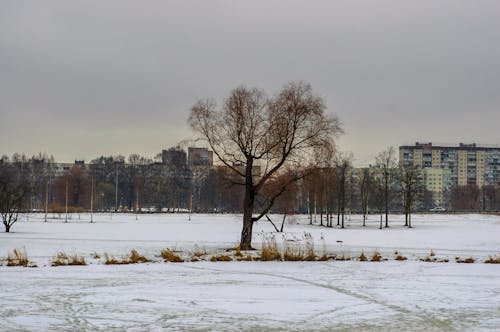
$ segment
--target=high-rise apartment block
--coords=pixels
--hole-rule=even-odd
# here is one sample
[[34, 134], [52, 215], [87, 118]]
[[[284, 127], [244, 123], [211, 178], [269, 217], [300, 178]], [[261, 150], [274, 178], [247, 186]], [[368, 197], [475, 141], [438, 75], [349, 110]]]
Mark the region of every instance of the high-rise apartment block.
[[424, 177], [426, 188], [434, 193], [435, 204], [440, 204], [442, 201], [442, 193], [455, 185], [463, 186], [470, 184], [475, 184], [480, 187], [490, 184], [496, 184], [500, 183], [500, 148], [496, 147], [484, 147], [473, 144], [465, 144], [461, 143], [457, 146], [433, 146], [432, 143], [417, 143], [412, 146], [399, 146], [399, 162], [401, 166], [416, 166], [423, 169]]

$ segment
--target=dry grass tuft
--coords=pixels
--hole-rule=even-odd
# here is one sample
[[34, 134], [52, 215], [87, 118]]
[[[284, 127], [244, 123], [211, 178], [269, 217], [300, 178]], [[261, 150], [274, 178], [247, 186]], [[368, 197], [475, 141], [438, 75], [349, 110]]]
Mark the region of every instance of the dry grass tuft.
[[358, 261], [366, 261], [368, 260], [363, 251], [362, 251], [358, 259], [360, 260]]
[[77, 254], [69, 256], [64, 252], [60, 251], [62, 252], [57, 253], [57, 254], [51, 263], [51, 266], [83, 266], [87, 265], [87, 263], [84, 256], [78, 256]]
[[311, 233], [304, 233], [304, 236], [303, 236], [305, 244], [305, 251], [304, 260], [309, 261], [314, 261], [318, 258], [317, 257], [314, 250], [314, 241], [312, 236]]
[[300, 242], [285, 241], [284, 244], [284, 250], [283, 259], [286, 261], [303, 261], [305, 257], [304, 252], [302, 246]]
[[328, 255], [327, 251], [326, 242], [324, 237], [322, 233], [320, 239], [322, 243], [322, 245], [323, 251], [321, 256], [318, 257], [318, 260], [321, 261], [327, 261], [331, 258]]
[[395, 257], [395, 260], [400, 261], [408, 260], [406, 259], [408, 258], [399, 254]]
[[430, 257], [434, 257], [435, 256], [435, 252], [431, 249], [429, 255]]
[[214, 255], [216, 256], [212, 256], [210, 259], [211, 262], [219, 262], [223, 261], [228, 262], [226, 261], [231, 261], [233, 260], [231, 256], [227, 255]]
[[6, 259], [7, 265], [8, 266], [18, 266], [31, 267], [35, 267], [36, 265], [30, 263], [25, 249], [23, 250], [22, 250], [15, 248], [12, 254], [9, 253]]
[[458, 263], [473, 263], [476, 261], [471, 257], [466, 258], [464, 259], [460, 259], [458, 256], [456, 259], [457, 264]]
[[[203, 250], [201, 249], [196, 245], [195, 244], [194, 250], [191, 256], [191, 261], [198, 261], [202, 259], [202, 257], [206, 256], [207, 254], [207, 252], [204, 248]], [[196, 259], [198, 260], [195, 260]]]
[[382, 261], [382, 257], [379, 252], [375, 251], [373, 254], [371, 259], [369, 260], [372, 262], [378, 262]]
[[112, 256], [110, 256], [106, 253], [104, 253], [105, 262], [103, 263], [106, 265], [121, 265], [130, 264], [130, 262], [129, 260], [125, 258], [121, 260], [119, 260]]
[[295, 237], [290, 240], [284, 239], [284, 248], [283, 259], [286, 261], [316, 261], [317, 257], [314, 250], [314, 241], [310, 233], [305, 233], [300, 237]]
[[431, 258], [430, 256], [426, 256], [428, 257], [421, 258], [418, 260], [425, 262], [436, 262], [437, 260], [437, 258]]
[[151, 262], [151, 260], [142, 255], [141, 255], [134, 249], [132, 249], [131, 252], [129, 261], [133, 264], [138, 263], [142, 263]]
[[68, 256], [63, 252], [58, 252], [53, 260], [52, 259], [51, 266], [67, 266], [68, 264]]
[[75, 255], [69, 257], [69, 260], [68, 265], [77, 266], [83, 266], [87, 265], [87, 263], [84, 256], [79, 256], [75, 254]]
[[490, 255], [488, 259], [484, 261], [484, 263], [491, 264], [500, 264], [500, 255], [498, 255], [493, 257], [491, 256]]
[[323, 255], [317, 257], [317, 260], [320, 261], [326, 261], [330, 260], [331, 256], [330, 258], [326, 253], [321, 254]]
[[246, 254], [248, 255], [242, 256], [244, 255], [240, 256], [237, 256], [236, 260], [239, 261], [253, 261], [253, 259], [252, 255]]
[[[160, 254], [161, 254], [161, 257], [167, 262], [172, 262], [177, 263], [184, 262], [184, 259], [183, 259], [172, 250], [168, 249], [163, 249]], [[198, 256], [194, 255], [196, 256], [194, 257], [200, 257]], [[192, 261], [194, 261], [193, 258]]]
[[96, 252], [92, 253], [92, 258], [96, 259], [100, 259], [101, 257], [101, 255]]
[[339, 261], [350, 261], [351, 259], [351, 257], [350, 256], [345, 254], [346, 253], [342, 253], [342, 256], [336, 256], [336, 254], [333, 258], [334, 260]]
[[265, 261], [270, 261], [281, 260], [281, 254], [278, 248], [278, 246], [274, 235], [272, 234], [268, 234], [270, 235], [265, 235], [263, 236], [261, 253], [260, 260]]

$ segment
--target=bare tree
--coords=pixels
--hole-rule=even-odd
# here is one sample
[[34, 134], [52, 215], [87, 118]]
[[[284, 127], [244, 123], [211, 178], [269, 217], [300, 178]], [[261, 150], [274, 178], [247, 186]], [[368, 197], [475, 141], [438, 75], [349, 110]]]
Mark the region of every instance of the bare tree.
[[26, 182], [26, 177], [16, 165], [5, 162], [2, 157], [2, 162], [0, 162], [0, 212], [5, 229], [5, 232], [10, 232], [11, 227], [18, 219], [19, 214], [23, 207], [29, 190], [29, 186]]
[[405, 226], [411, 227], [411, 215], [412, 209], [419, 196], [423, 193], [423, 188], [420, 175], [420, 169], [415, 166], [409, 166], [401, 168], [402, 183], [403, 205], [405, 212]]
[[392, 185], [394, 178], [394, 170], [397, 165], [395, 155], [395, 150], [392, 146], [387, 149], [379, 153], [376, 157], [376, 163], [379, 168], [382, 179], [384, 195], [385, 226], [388, 227], [388, 217], [389, 205], [391, 200], [392, 190]]
[[382, 216], [384, 209], [385, 205], [384, 192], [384, 179], [381, 171], [379, 168], [375, 168], [371, 176], [371, 185], [369, 188], [370, 193], [368, 194], [369, 200], [369, 205], [377, 210], [380, 216], [380, 224], [379, 228], [382, 229], [383, 225], [383, 216]]
[[372, 181], [370, 172], [370, 168], [363, 168], [360, 174], [359, 181], [359, 188], [361, 208], [363, 216], [363, 226], [366, 226], [366, 221], [368, 210], [369, 197], [370, 193], [370, 188]]
[[352, 165], [352, 161], [353, 157], [351, 153], [347, 154], [343, 153], [338, 153], [334, 161], [334, 165], [336, 172], [337, 180], [338, 178], [337, 185], [338, 192], [337, 199], [337, 225], [341, 225], [341, 228], [344, 228], [344, 222], [346, 203], [348, 196], [348, 174], [350, 170]]
[[[315, 152], [320, 149], [333, 149], [333, 137], [341, 132], [339, 120], [333, 116], [328, 117], [324, 114], [325, 106], [322, 98], [314, 95], [309, 84], [301, 83], [291, 83], [284, 87], [279, 94], [269, 100], [261, 90], [242, 87], [234, 89], [226, 100], [221, 110], [216, 110], [216, 104], [209, 100], [198, 101], [191, 109], [189, 124], [206, 142], [220, 161], [240, 178], [245, 190], [243, 206], [243, 225], [241, 234], [240, 247], [243, 250], [251, 249], [252, 231], [253, 223], [266, 215], [279, 195], [284, 192], [287, 186], [303, 176], [304, 167], [313, 163]], [[281, 170], [287, 166], [295, 170], [294, 175], [289, 182], [283, 183], [283, 190], [277, 190], [274, 197], [269, 197], [267, 206], [263, 207], [254, 217], [255, 199], [267, 181], [279, 175]], [[257, 179], [254, 175], [254, 167], [260, 167], [260, 174]]]

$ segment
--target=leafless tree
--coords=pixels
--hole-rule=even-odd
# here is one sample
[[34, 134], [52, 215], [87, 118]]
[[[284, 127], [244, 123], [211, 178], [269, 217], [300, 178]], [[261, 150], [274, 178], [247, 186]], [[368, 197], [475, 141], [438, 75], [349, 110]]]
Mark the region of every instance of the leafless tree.
[[403, 205], [405, 212], [405, 226], [411, 227], [411, 215], [412, 209], [418, 199], [423, 193], [423, 188], [421, 176], [421, 170], [415, 166], [409, 166], [401, 168], [402, 186]]
[[368, 207], [370, 191], [370, 187], [372, 182], [370, 168], [364, 168], [361, 172], [358, 179], [359, 183], [359, 189], [361, 208], [363, 216], [363, 226], [366, 226], [366, 220], [368, 211]]
[[25, 203], [26, 198], [29, 191], [29, 187], [26, 181], [26, 174], [22, 174], [22, 172], [16, 165], [1, 161], [0, 166], [0, 212], [5, 229], [5, 232], [10, 232], [11, 227], [18, 219], [20, 213]]
[[344, 218], [345, 214], [346, 202], [348, 198], [348, 178], [350, 170], [352, 166], [352, 161], [353, 157], [352, 154], [338, 153], [334, 160], [334, 164], [336, 172], [337, 182], [337, 188], [338, 192], [337, 199], [337, 224], [344, 228]]
[[[243, 225], [241, 234], [240, 247], [243, 250], [251, 249], [252, 231], [253, 223], [267, 214], [278, 196], [283, 193], [288, 185], [303, 176], [305, 167], [315, 163], [315, 156], [323, 154], [314, 152], [323, 149], [333, 149], [334, 137], [342, 131], [338, 118], [324, 115], [325, 106], [322, 98], [314, 95], [310, 85], [305, 83], [291, 83], [286, 86], [274, 97], [269, 99], [261, 90], [254, 88], [239, 87], [231, 91], [221, 110], [217, 110], [215, 102], [208, 100], [200, 100], [192, 108], [188, 123], [206, 142], [221, 162], [238, 175], [245, 190], [243, 206]], [[281, 170], [287, 167], [295, 169], [294, 175], [288, 183], [284, 183], [282, 190], [278, 190], [273, 197], [268, 197], [268, 203], [254, 217], [255, 199], [267, 181], [279, 175]], [[258, 179], [253, 173], [254, 167], [261, 167]]]
[[370, 193], [368, 194], [369, 200], [369, 205], [377, 210], [380, 216], [380, 224], [379, 228], [382, 229], [383, 225], [383, 217], [382, 215], [384, 210], [385, 204], [384, 194], [385, 190], [384, 185], [384, 180], [382, 172], [379, 168], [374, 168], [371, 177], [371, 185], [369, 188]]
[[394, 147], [391, 146], [387, 149], [379, 153], [376, 157], [376, 163], [379, 168], [382, 179], [384, 196], [385, 225], [385, 227], [389, 227], [388, 224], [388, 216], [389, 206], [391, 199], [392, 190], [392, 186], [394, 179], [394, 170], [397, 166]]

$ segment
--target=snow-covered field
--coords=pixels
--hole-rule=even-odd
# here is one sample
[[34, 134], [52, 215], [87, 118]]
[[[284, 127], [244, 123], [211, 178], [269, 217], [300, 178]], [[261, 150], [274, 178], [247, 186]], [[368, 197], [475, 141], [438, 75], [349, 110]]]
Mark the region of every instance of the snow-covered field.
[[[0, 257], [17, 248], [25, 248], [31, 261], [37, 264], [38, 268], [0, 266], [0, 331], [78, 331], [121, 330], [144, 331], [179, 330], [256, 331], [282, 330], [429, 331], [494, 331], [500, 329], [500, 266], [482, 263], [488, 256], [500, 253], [500, 217], [481, 215], [415, 215], [413, 221], [414, 229], [402, 227], [403, 216], [391, 216], [391, 228], [378, 230], [378, 217], [372, 215], [366, 228], [360, 226], [360, 216], [353, 216], [346, 229], [327, 228], [309, 224], [304, 216], [289, 217], [290, 222], [285, 225], [286, 239], [300, 237], [306, 232], [312, 234], [319, 255], [325, 249], [330, 253], [356, 257], [363, 250], [369, 257], [375, 249], [390, 260], [383, 262], [336, 261], [318, 262], [230, 262], [152, 263], [118, 266], [103, 265], [102, 260], [92, 259], [93, 253], [124, 255], [135, 249], [154, 260], [163, 248], [175, 248], [187, 255], [192, 251], [202, 249], [211, 253], [222, 252], [238, 243], [242, 217], [234, 215], [192, 215], [190, 222], [187, 215], [139, 215], [137, 222], [134, 215], [104, 215], [94, 215], [95, 223], [89, 224], [89, 215], [75, 216], [68, 222], [51, 219], [45, 224], [41, 215], [32, 215], [15, 224], [10, 234], [0, 233]], [[50, 261], [58, 251], [85, 256], [91, 265], [78, 267], [50, 267]], [[268, 222], [262, 221], [254, 226], [254, 245], [259, 248], [263, 233], [274, 231]], [[447, 258], [451, 263], [425, 263], [418, 259], [428, 256], [431, 248], [439, 259]], [[455, 264], [455, 257], [474, 257], [475, 264]], [[406, 262], [394, 261], [394, 250], [409, 258]], [[278, 241], [282, 241], [282, 235], [276, 235]]]

